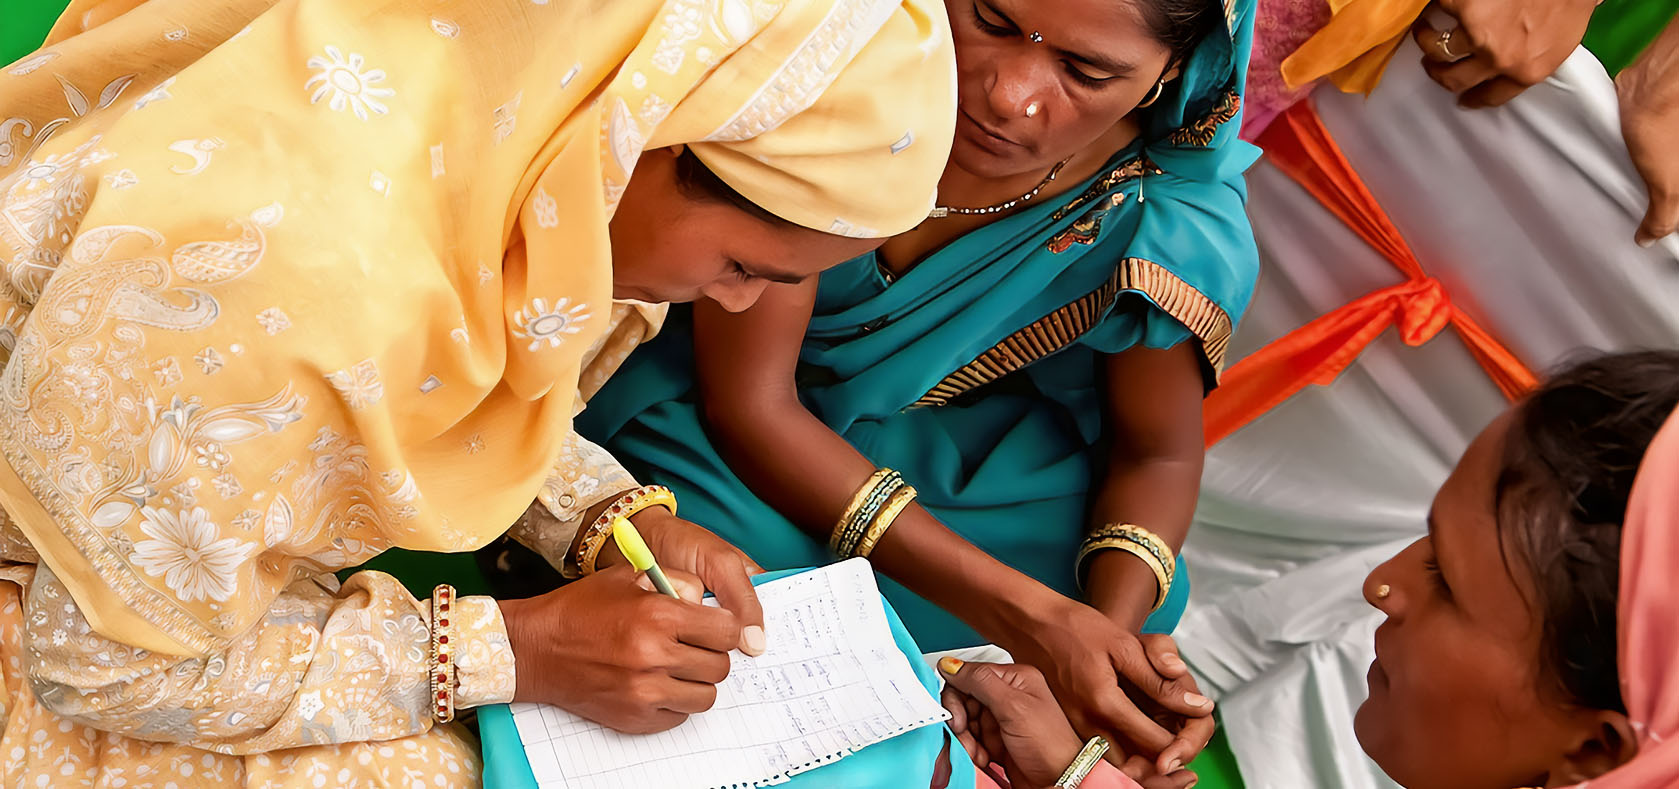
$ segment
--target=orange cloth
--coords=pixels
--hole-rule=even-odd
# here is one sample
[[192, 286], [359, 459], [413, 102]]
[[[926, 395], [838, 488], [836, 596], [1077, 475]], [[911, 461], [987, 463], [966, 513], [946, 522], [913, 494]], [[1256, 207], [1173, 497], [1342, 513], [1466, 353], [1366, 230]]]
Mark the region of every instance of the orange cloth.
[[1411, 27], [1428, 5], [1428, 0], [1328, 0], [1333, 19], [1283, 61], [1281, 69], [1285, 82], [1290, 88], [1297, 89], [1326, 76], [1343, 92], [1369, 94], [1377, 85], [1383, 72]]
[[1537, 376], [1470, 316], [1452, 302], [1439, 280], [1427, 274], [1406, 242], [1340, 151], [1309, 101], [1300, 103], [1278, 118], [1258, 141], [1271, 162], [1300, 184], [1405, 275], [1405, 281], [1371, 293], [1325, 315], [1271, 343], [1230, 368], [1206, 403], [1204, 420], [1207, 446], [1217, 443], [1310, 384], [1328, 385], [1378, 336], [1391, 327], [1398, 327], [1403, 342], [1414, 347], [1427, 342], [1449, 325], [1455, 327], [1464, 343], [1505, 395], [1513, 399], [1534, 386]]

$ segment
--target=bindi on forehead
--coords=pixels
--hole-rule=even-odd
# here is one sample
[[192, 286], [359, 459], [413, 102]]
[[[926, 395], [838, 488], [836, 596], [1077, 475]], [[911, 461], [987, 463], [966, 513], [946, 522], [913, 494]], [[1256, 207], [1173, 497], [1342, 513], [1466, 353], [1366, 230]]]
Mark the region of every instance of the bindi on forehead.
[[1039, 33], [1043, 39], [1042, 43], [1097, 66], [1128, 69], [1139, 51], [1149, 46], [1164, 48], [1153, 37], [1136, 4], [1147, 0], [959, 0], [959, 2], [976, 2], [1005, 17], [1026, 34]]

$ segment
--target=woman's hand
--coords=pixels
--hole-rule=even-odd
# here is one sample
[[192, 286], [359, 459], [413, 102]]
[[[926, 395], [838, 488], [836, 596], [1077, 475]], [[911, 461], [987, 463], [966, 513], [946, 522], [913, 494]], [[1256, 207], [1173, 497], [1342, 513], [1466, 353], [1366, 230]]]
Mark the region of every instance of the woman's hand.
[[[968, 663], [949, 657], [940, 660], [939, 668], [947, 682], [941, 701], [952, 716], [950, 727], [972, 761], [982, 770], [992, 763], [1002, 765], [1013, 788], [1036, 789], [1051, 787], [1082, 748], [1082, 743], [1062, 713], [1042, 674], [1032, 666]], [[1187, 789], [1195, 784], [1196, 775], [1184, 770], [1162, 775], [1140, 757], [1125, 758], [1126, 772], [1140, 778], [1145, 789]], [[1109, 752], [1110, 758], [1124, 758], [1117, 749]]]
[[1428, 23], [1426, 13], [1413, 28], [1413, 34], [1424, 55], [1424, 66], [1430, 76], [1448, 90], [1459, 95], [1462, 107], [1497, 107], [1551, 76], [1581, 43], [1598, 0], [1436, 0], [1436, 5], [1459, 22], [1449, 40], [1441, 38], [1444, 31]]
[[726, 678], [731, 667], [728, 652], [740, 642], [741, 620], [728, 610], [700, 605], [701, 588], [697, 579], [679, 571], [670, 572], [671, 579], [685, 599], [679, 600], [651, 591], [630, 567], [610, 568], [535, 598], [500, 601], [516, 666], [516, 700], [552, 704], [618, 731], [641, 734], [663, 731], [681, 724], [689, 715], [710, 709], [716, 698], [715, 686]]
[[[767, 645], [762, 608], [749, 577], [765, 571], [737, 548], [704, 528], [675, 516], [662, 507], [652, 507], [635, 514], [632, 519], [662, 569], [691, 573], [715, 596], [722, 607], [734, 613], [743, 625], [737, 647], [748, 655], [757, 656], [763, 653]], [[600, 554], [597, 566], [603, 568], [628, 563], [610, 539]]]
[[1051, 787], [1078, 754], [1083, 743], [1063, 715], [1042, 674], [1031, 666], [1016, 664], [966, 663], [952, 656], [939, 660], [939, 668], [947, 683], [940, 700], [952, 717], [948, 724], [973, 763], [982, 770], [992, 763], [1003, 765], [1012, 786], [1024, 788]]
[[1649, 207], [1635, 238], [1641, 246], [1649, 246], [1679, 229], [1679, 147], [1673, 143], [1679, 136], [1679, 20], [1675, 20], [1635, 63], [1623, 70], [1616, 80], [1623, 135], [1633, 162], [1648, 188]]
[[1123, 629], [1094, 608], [1059, 596], [1041, 614], [998, 643], [1020, 662], [1039, 667], [1075, 730], [1087, 735], [1102, 734], [1129, 752], [1153, 755], [1156, 771], [1168, 775], [1193, 759], [1208, 742], [1214, 730], [1213, 703], [1199, 692], [1169, 637], [1157, 636], [1140, 637]]

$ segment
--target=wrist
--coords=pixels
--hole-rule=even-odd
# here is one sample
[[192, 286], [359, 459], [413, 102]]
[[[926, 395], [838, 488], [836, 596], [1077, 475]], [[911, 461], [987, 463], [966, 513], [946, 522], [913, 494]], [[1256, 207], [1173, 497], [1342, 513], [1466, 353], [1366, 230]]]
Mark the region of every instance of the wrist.
[[1037, 630], [1044, 623], [1067, 621], [1063, 612], [1069, 605], [1083, 607], [1081, 603], [1065, 596], [1027, 576], [1022, 575], [1017, 583], [986, 585], [979, 594], [982, 601], [979, 614], [969, 624], [986, 638], [1012, 652], [1019, 648], [1013, 645], [1023, 641], [1033, 643], [1037, 641]]
[[1157, 578], [1146, 563], [1126, 552], [1118, 550], [1103, 550], [1090, 557], [1086, 586], [1086, 595], [1090, 605], [1129, 632], [1138, 632], [1154, 610], [1154, 605], [1159, 594]]
[[[661, 506], [651, 506], [628, 517], [656, 557], [663, 552], [659, 548], [664, 527], [677, 518], [670, 511]], [[616, 540], [609, 539], [600, 551], [596, 564], [598, 570], [629, 562], [617, 546]]]

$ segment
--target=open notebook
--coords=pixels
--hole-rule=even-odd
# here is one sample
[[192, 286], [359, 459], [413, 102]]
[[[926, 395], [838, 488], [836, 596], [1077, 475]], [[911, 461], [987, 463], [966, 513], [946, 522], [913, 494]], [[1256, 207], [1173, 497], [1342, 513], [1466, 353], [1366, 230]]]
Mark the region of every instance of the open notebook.
[[896, 645], [868, 562], [856, 559], [761, 584], [756, 590], [765, 609], [768, 650], [760, 658], [731, 653], [731, 674], [719, 688], [716, 706], [670, 731], [653, 735], [621, 735], [552, 706], [512, 704], [513, 716], [535, 778], [542, 789], [586, 789], [643, 786], [674, 789], [765, 786], [841, 758], [864, 747], [949, 717], [916, 677], [905, 655]]

